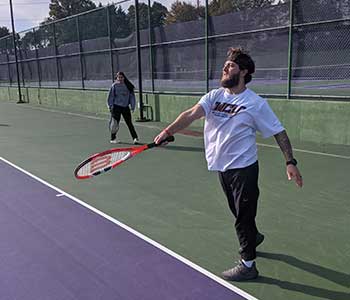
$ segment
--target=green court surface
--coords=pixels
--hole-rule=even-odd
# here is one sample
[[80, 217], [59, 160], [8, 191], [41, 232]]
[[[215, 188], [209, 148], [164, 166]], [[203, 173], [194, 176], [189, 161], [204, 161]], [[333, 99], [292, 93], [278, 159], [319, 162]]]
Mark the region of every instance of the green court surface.
[[[202, 137], [178, 134], [175, 142], [164, 147], [147, 151], [108, 173], [89, 180], [81, 181], [74, 179], [73, 172], [75, 166], [90, 154], [110, 148], [108, 128], [108, 119], [33, 108], [27, 104], [20, 104], [0, 102], [0, 156], [113, 217], [213, 273], [218, 275], [238, 260], [238, 245], [233, 226], [233, 221], [215, 172], [207, 172]], [[265, 235], [265, 241], [259, 248], [257, 266], [261, 276], [255, 281], [233, 284], [261, 300], [281, 299], [300, 300], [326, 299], [333, 300], [350, 300], [350, 147], [329, 145], [298, 144], [295, 153], [306, 185], [301, 190], [286, 179], [284, 161], [281, 153], [271, 139], [259, 141], [260, 182], [261, 193], [257, 221], [260, 229]], [[141, 142], [151, 142], [164, 123], [135, 123]], [[129, 147], [131, 140], [126, 125], [122, 122], [119, 137]]]

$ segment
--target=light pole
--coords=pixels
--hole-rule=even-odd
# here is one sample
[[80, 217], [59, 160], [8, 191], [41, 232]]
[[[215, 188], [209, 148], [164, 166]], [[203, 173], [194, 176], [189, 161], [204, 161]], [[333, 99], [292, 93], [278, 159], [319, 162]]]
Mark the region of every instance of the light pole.
[[18, 91], [19, 99], [17, 103], [24, 103], [24, 101], [22, 101], [21, 87], [20, 82], [19, 70], [18, 65], [17, 46], [16, 39], [16, 35], [14, 23], [13, 13], [12, 0], [9, 0], [10, 6], [11, 21], [12, 27], [13, 45], [14, 49], [15, 59], [16, 71], [17, 75], [17, 79]]

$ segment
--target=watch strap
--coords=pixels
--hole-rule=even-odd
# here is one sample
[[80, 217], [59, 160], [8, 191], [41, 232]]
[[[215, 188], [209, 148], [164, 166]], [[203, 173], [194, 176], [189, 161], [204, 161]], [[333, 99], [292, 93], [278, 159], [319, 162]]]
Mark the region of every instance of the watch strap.
[[293, 159], [286, 162], [286, 164], [287, 166], [291, 164], [295, 166], [297, 165], [297, 161], [294, 157]]

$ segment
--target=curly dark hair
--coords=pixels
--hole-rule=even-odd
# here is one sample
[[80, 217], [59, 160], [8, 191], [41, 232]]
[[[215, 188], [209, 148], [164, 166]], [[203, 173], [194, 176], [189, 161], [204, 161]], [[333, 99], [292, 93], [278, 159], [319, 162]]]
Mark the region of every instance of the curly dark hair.
[[247, 51], [240, 47], [235, 48], [232, 47], [228, 49], [227, 55], [227, 60], [233, 61], [234, 62], [239, 66], [240, 70], [247, 70], [248, 72], [245, 76], [245, 83], [249, 83], [252, 79], [251, 73], [252, 75], [255, 71], [255, 64], [251, 57], [250, 56]]

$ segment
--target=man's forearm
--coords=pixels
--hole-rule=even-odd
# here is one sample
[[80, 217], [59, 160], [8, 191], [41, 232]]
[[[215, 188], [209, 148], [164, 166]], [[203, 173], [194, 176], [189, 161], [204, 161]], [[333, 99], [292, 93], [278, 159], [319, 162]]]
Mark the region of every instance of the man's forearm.
[[195, 120], [191, 118], [191, 112], [189, 111], [185, 111], [179, 115], [174, 122], [167, 126], [167, 130], [173, 134], [189, 126], [189, 125]]
[[292, 148], [290, 141], [287, 134], [285, 130], [283, 130], [283, 131], [275, 135], [274, 136], [284, 156], [287, 162], [293, 159], [293, 155]]
[[204, 116], [206, 114], [201, 106], [197, 104], [190, 109], [187, 110], [183, 112], [177, 117], [175, 121], [168, 126], [167, 125], [166, 132], [167, 130], [170, 134], [174, 134], [179, 131], [186, 128], [187, 127], [194, 121]]

